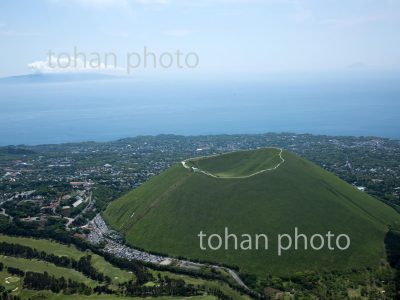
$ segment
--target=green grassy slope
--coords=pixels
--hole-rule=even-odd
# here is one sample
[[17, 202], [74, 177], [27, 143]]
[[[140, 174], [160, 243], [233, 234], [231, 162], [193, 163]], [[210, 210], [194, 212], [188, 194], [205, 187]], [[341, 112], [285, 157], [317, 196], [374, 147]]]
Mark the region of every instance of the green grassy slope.
[[[174, 166], [136, 189], [110, 204], [104, 214], [105, 219], [112, 227], [123, 232], [129, 244], [151, 250], [177, 256], [181, 255], [193, 259], [197, 258], [240, 266], [243, 271], [259, 275], [271, 274], [284, 275], [298, 271], [328, 269], [345, 269], [378, 265], [385, 257], [383, 240], [387, 230], [387, 225], [400, 222], [399, 215], [391, 208], [351, 186], [332, 174], [313, 164], [290, 153], [283, 151], [285, 161], [279, 168], [244, 179], [225, 179], [213, 178], [201, 173], [191, 172], [180, 164]], [[310, 236], [317, 233], [324, 234], [329, 230], [336, 235], [344, 233], [351, 237], [351, 247], [345, 251], [314, 250], [304, 251], [287, 251], [281, 256], [277, 257], [277, 235], [285, 233], [293, 234], [295, 226], [302, 232]], [[266, 233], [269, 237], [269, 250], [254, 250], [250, 251], [234, 250], [202, 251], [199, 247], [198, 234], [201, 230], [207, 234], [216, 233], [222, 235], [225, 227], [237, 235], [246, 234]], [[245, 174], [252, 170], [257, 170], [254, 162], [266, 160], [269, 165], [275, 163], [272, 159], [277, 150], [269, 151], [242, 152], [200, 160], [201, 167], [210, 171], [233, 174]], [[233, 156], [239, 157], [245, 166], [241, 166]]]
[[280, 150], [272, 148], [265, 148], [252, 151], [240, 151], [212, 157], [199, 158], [188, 161], [193, 166], [217, 176], [230, 176], [232, 177], [247, 176], [266, 169], [270, 169], [278, 165], [281, 161], [279, 156]]

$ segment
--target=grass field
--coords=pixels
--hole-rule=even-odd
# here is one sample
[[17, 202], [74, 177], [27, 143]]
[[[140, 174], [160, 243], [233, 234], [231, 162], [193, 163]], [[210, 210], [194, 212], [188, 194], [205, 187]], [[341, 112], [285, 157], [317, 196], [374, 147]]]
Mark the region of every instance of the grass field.
[[91, 254], [92, 258], [92, 263], [95, 268], [102, 273], [103, 273], [111, 278], [113, 283], [116, 284], [124, 282], [135, 279], [135, 275], [127, 271], [118, 268], [105, 261], [103, 257], [97, 255], [89, 252], [82, 252], [72, 245], [68, 246], [56, 242], [43, 239], [38, 239], [0, 235], [0, 242], [3, 241], [5, 242], [18, 244], [31, 247], [44, 252], [49, 253], [60, 256], [66, 256], [71, 257], [77, 260], [83, 256], [87, 254]]
[[16, 289], [16, 288], [20, 289], [21, 284], [21, 280], [20, 278], [16, 276], [12, 276], [9, 274], [4, 270], [1, 272], [0, 273], [0, 286], [1, 284], [4, 288], [5, 286], [6, 291], [11, 291]]
[[[271, 169], [278, 165], [281, 161], [279, 154], [281, 149], [271, 148], [267, 148], [265, 149], [260, 149], [253, 151], [241, 151], [210, 157], [205, 157], [189, 160], [189, 164], [200, 169], [216, 176], [225, 177], [234, 177], [247, 176], [267, 169]], [[260, 157], [264, 157], [265, 159], [260, 160]]]
[[[313, 164], [284, 150], [282, 155], [285, 160], [276, 170], [262, 173], [245, 179], [235, 179], [223, 180], [185, 169], [180, 163], [176, 165], [110, 204], [104, 214], [105, 219], [111, 226], [124, 234], [128, 243], [149, 250], [195, 259], [200, 259], [237, 265], [245, 272], [263, 276], [267, 274], [286, 275], [309, 270], [339, 270], [379, 265], [385, 258], [384, 237], [388, 229], [388, 224], [400, 223], [400, 216], [393, 209], [353, 187], [332, 174]], [[237, 154], [223, 155], [200, 160], [201, 167], [220, 174], [245, 174], [257, 170], [257, 162], [263, 168], [275, 164], [276, 148], [275, 151], [244, 151]], [[277, 255], [277, 234], [294, 234], [295, 227], [309, 237], [315, 234], [325, 235], [329, 229], [334, 235], [347, 234], [351, 240], [351, 247], [345, 251], [323, 249], [318, 251], [314, 250], [288, 250], [281, 256]], [[229, 228], [229, 232], [238, 235], [264, 233], [269, 237], [269, 250], [201, 250], [198, 237], [199, 232], [223, 235], [225, 226]]]
[[86, 254], [78, 249], [72, 245], [69, 246], [52, 241], [44, 239], [38, 239], [22, 237], [16, 237], [4, 235], [0, 235], [0, 242], [5, 242], [18, 244], [30, 247], [47, 253], [51, 253], [58, 256], [67, 256], [73, 258], [77, 260]]
[[88, 278], [81, 273], [72, 269], [55, 266], [55, 265], [47, 262], [36, 260], [32, 260], [7, 256], [0, 256], [0, 262], [4, 263], [7, 266], [16, 268], [26, 271], [24, 272], [30, 271], [35, 272], [42, 273], [46, 272], [58, 278], [63, 277], [79, 282], [85, 283], [87, 285], [93, 287], [97, 286], [99, 283], [95, 281]]
[[146, 299], [150, 300], [154, 299], [159, 300], [180, 300], [184, 299], [191, 300], [217, 300], [217, 298], [210, 296], [185, 297], [148, 297], [144, 298], [136, 297], [123, 297], [115, 295], [94, 295], [90, 296], [74, 295], [69, 295], [55, 294], [48, 292], [22, 291], [21, 295], [23, 299], [37, 299], [60, 300], [70, 300], [68, 299], [77, 300], [114, 300], [118, 299], [127, 300], [141, 300]]

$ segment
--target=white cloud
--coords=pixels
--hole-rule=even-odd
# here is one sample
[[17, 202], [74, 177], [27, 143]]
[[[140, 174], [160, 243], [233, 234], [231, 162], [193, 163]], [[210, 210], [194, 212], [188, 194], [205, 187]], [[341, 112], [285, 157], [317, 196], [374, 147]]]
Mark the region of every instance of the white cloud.
[[124, 38], [128, 38], [132, 35], [129, 32], [125, 31], [112, 31], [106, 30], [102, 32], [109, 37], [119, 38], [126, 39]]
[[8, 29], [4, 29], [0, 28], [0, 36], [5, 37], [33, 37], [42, 36], [42, 34], [37, 32], [21, 32], [13, 30]]
[[133, 1], [139, 4], [148, 5], [158, 5], [162, 4], [161, 5], [169, 3], [169, 1], [167, 0], [135, 0]]
[[47, 0], [53, 3], [63, 4], [74, 3], [83, 6], [87, 7], [98, 8], [121, 7], [128, 7], [135, 4], [138, 5], [154, 5], [156, 6], [168, 4], [181, 4], [197, 6], [209, 5], [218, 4], [243, 4], [266, 3], [270, 4], [281, 3], [294, 3], [298, 0], [199, 0], [195, 1], [191, 0]]
[[310, 10], [302, 8], [301, 8], [294, 12], [289, 14], [289, 17], [296, 21], [296, 22], [303, 23], [308, 22], [313, 20], [313, 12]]
[[336, 28], [345, 28], [350, 27], [383, 21], [390, 20], [390, 16], [387, 14], [372, 14], [348, 16], [333, 17], [329, 18], [324, 17], [315, 15], [312, 10], [301, 7], [291, 13], [287, 14], [288, 17], [295, 21], [299, 23], [307, 23], [313, 25], [322, 26], [320, 25]]
[[368, 68], [368, 65], [363, 62], [359, 61], [357, 62], [355, 62], [347, 66], [348, 69], [357, 70], [362, 70]]
[[19, 30], [17, 31], [11, 28], [5, 23], [0, 22], [0, 37], [32, 37], [43, 36], [43, 33], [36, 31], [32, 31], [31, 28], [24, 30]]
[[130, 4], [147, 5], [162, 5], [168, 3], [168, 0], [69, 0], [71, 1], [63, 0], [48, 0], [52, 3], [57, 4], [67, 4], [71, 3], [79, 5], [83, 7], [101, 9], [115, 7], [124, 8], [129, 7]]
[[120, 1], [114, 0], [74, 0], [74, 2], [76, 2], [81, 5], [85, 6], [94, 7], [101, 7], [99, 8], [114, 6], [126, 6], [126, 1], [124, 0], [118, 0]]
[[73, 73], [105, 71], [114, 71], [118, 72], [123, 70], [122, 69], [112, 64], [110, 65], [106, 65], [99, 60], [92, 58], [85, 61], [79, 58], [74, 58], [73, 56], [67, 57], [62, 57], [48, 56], [46, 60], [41, 60], [33, 62], [28, 64], [28, 68], [33, 71], [37, 73]]
[[164, 31], [164, 35], [172, 37], [177, 37], [179, 38], [186, 37], [192, 34], [193, 32], [193, 31], [186, 29], [175, 29], [171, 30], [166, 30]]
[[322, 24], [340, 28], [366, 24], [375, 22], [380, 21], [386, 19], [386, 16], [382, 14], [374, 14], [376, 15], [372, 15], [356, 16], [352, 17], [334, 18], [323, 20], [320, 23]]
[[83, 7], [92, 8], [106, 8], [119, 6], [117, 7], [123, 7], [127, 6], [128, 2], [127, 0], [73, 0], [69, 1], [61, 0], [49, 0], [51, 3], [56, 4], [64, 5], [65, 4], [75, 4]]

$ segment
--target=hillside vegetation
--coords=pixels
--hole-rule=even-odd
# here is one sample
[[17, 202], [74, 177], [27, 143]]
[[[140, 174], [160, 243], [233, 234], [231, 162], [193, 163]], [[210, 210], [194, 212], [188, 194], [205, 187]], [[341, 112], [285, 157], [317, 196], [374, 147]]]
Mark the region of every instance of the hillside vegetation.
[[[73, 258], [78, 260], [86, 255], [90, 254], [92, 258], [91, 261], [93, 265], [99, 272], [103, 273], [108, 276], [112, 279], [112, 283], [116, 284], [129, 281], [135, 279], [135, 275], [124, 270], [118, 268], [114, 266], [108, 262], [102, 257], [98, 255], [88, 252], [84, 252], [79, 250], [72, 245], [68, 246], [50, 240], [8, 236], [4, 235], [0, 235], [0, 242], [6, 242], [30, 247], [39, 251], [43, 251], [50, 254], [50, 253], [59, 256], [64, 256]], [[42, 270], [29, 269], [32, 271], [40, 271]], [[64, 275], [62, 270], [59, 275]], [[2, 261], [1, 257], [0, 261]]]
[[[263, 276], [267, 274], [284, 275], [311, 270], [345, 270], [370, 266], [377, 266], [386, 259], [384, 244], [384, 238], [388, 230], [388, 225], [399, 223], [399, 216], [393, 209], [364, 193], [335, 176], [310, 162], [284, 150], [282, 156], [284, 160], [277, 168], [245, 178], [235, 178], [227, 179], [217, 178], [185, 168], [182, 164], [177, 164], [109, 205], [104, 214], [105, 219], [110, 225], [124, 234], [128, 243], [148, 250], [178, 256], [239, 266], [242, 272]], [[261, 170], [272, 168], [281, 162], [278, 149], [262, 149], [254, 151], [245, 151], [210, 157], [189, 160], [188, 165], [214, 174], [228, 176], [245, 176]], [[309, 249], [289, 250], [277, 256], [277, 234], [294, 234], [295, 227], [309, 237], [315, 234], [325, 235], [329, 231], [336, 235], [347, 234], [351, 239], [351, 246], [345, 251], [323, 249], [318, 251]], [[200, 250], [198, 234], [201, 230], [208, 235], [216, 233], [224, 237], [225, 227], [229, 228], [229, 232], [237, 235], [266, 233], [269, 238], [269, 250]]]
[[[122, 269], [106, 261], [102, 256], [95, 254], [88, 250], [82, 251], [72, 245], [66, 245], [51, 240], [10, 236], [0, 234], [0, 242], [3, 247], [0, 252], [6, 251], [7, 246], [15, 245], [30, 248], [51, 255], [78, 260], [88, 255], [91, 256], [91, 265], [98, 271], [111, 279], [110, 284], [106, 285], [111, 289], [113, 295], [98, 294], [94, 295], [89, 295], [75, 292], [73, 296], [68, 293], [55, 293], [48, 290], [35, 290], [27, 289], [24, 285], [25, 277], [18, 274], [13, 274], [9, 268], [13, 268], [25, 272], [33, 272], [37, 274], [42, 274], [46, 273], [57, 278], [64, 278], [74, 282], [83, 284], [93, 289], [105, 283], [90, 278], [81, 272], [70, 267], [58, 265], [48, 261], [42, 254], [38, 259], [29, 259], [22, 257], [20, 252], [14, 251], [8, 255], [0, 255], [0, 288], [2, 288], [10, 294], [21, 297], [21, 299], [64, 299], [141, 299], [144, 297], [134, 297], [124, 296], [121, 292], [121, 285], [136, 279], [135, 274], [127, 269]], [[210, 291], [219, 292], [233, 300], [246, 299], [251, 299], [247, 296], [242, 294], [231, 287], [225, 282], [208, 280], [181, 274], [176, 274], [166, 271], [159, 271], [150, 269], [146, 269], [151, 275], [150, 281], [146, 282], [144, 286], [151, 287], [160, 285], [160, 278], [170, 278], [170, 280], [180, 280], [187, 285], [202, 286], [201, 291], [207, 290], [204, 296], [183, 296], [169, 297], [165, 296], [157, 297], [146, 297], [146, 299], [157, 299], [166, 300], [185, 299], [216, 300], [217, 297], [211, 295]]]
[[260, 172], [273, 169], [279, 166], [283, 161], [280, 157], [281, 150], [273, 148], [265, 148], [252, 151], [239, 151], [216, 156], [195, 158], [188, 160], [188, 164], [201, 170], [218, 177], [242, 177], [251, 176]]

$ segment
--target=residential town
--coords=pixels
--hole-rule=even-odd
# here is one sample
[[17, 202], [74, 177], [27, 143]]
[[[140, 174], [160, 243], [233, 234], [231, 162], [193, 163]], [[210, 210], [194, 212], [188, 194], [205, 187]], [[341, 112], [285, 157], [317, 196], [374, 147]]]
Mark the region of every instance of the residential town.
[[216, 154], [237, 150], [253, 149], [261, 147], [280, 147], [293, 152], [313, 162], [334, 173], [360, 190], [371, 194], [398, 210], [400, 206], [400, 150], [400, 141], [373, 137], [337, 137], [288, 134], [271, 134], [249, 135], [195, 136], [191, 137], [168, 135], [129, 138], [107, 143], [97, 143], [93, 142], [53, 145], [25, 146], [10, 146], [0, 148], [0, 216], [39, 227], [44, 227], [50, 225], [70, 230], [86, 238], [88, 232], [85, 227], [100, 213], [104, 210], [108, 203], [130, 190], [135, 188], [172, 165], [192, 157]]

